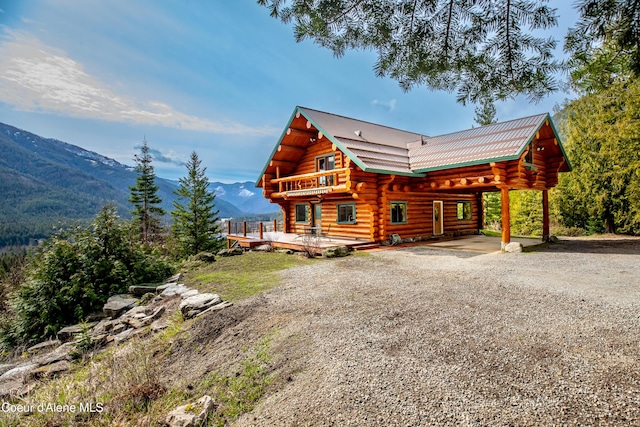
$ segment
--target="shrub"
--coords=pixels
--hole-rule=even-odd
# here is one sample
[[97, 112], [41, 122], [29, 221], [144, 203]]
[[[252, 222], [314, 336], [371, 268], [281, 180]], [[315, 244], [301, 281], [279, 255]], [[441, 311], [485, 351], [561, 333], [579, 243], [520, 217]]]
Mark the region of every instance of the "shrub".
[[110, 295], [127, 292], [129, 286], [141, 283], [160, 281], [172, 273], [172, 265], [152, 247], [143, 245], [131, 238], [130, 224], [120, 220], [111, 204], [102, 209], [88, 228], [76, 227], [55, 233], [36, 253], [27, 268], [25, 282], [18, 290], [11, 304], [16, 316], [3, 332], [4, 346], [12, 342], [37, 340], [53, 335], [62, 327], [79, 322], [89, 314], [100, 310]]

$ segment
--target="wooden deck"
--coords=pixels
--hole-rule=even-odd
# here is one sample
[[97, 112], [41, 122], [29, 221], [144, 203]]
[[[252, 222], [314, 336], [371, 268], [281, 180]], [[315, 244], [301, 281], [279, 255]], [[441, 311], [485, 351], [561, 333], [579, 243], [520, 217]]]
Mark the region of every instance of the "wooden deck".
[[254, 248], [261, 245], [268, 244], [276, 248], [290, 249], [297, 251], [304, 251], [310, 247], [314, 248], [320, 253], [326, 248], [340, 246], [345, 246], [350, 249], [369, 249], [380, 245], [363, 239], [353, 239], [329, 236], [318, 236], [310, 234], [306, 234], [302, 235], [290, 233], [276, 232], [265, 232], [262, 239], [256, 234], [247, 234], [247, 236], [229, 234], [227, 236], [228, 246], [235, 242], [244, 248]]

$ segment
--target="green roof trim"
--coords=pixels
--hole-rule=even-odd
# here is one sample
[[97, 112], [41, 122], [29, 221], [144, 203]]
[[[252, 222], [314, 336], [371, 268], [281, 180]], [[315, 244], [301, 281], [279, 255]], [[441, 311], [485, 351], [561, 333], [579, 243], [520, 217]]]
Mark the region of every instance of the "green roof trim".
[[535, 136], [545, 123], [548, 120], [551, 127], [558, 142], [558, 144], [570, 170], [572, 169], [569, 159], [559, 137], [559, 135], [552, 120], [550, 115], [547, 113], [546, 117], [542, 120], [526, 143], [522, 147], [516, 155], [474, 160], [472, 161], [450, 164], [446, 164], [430, 168], [415, 169], [414, 172], [421, 172], [425, 173], [449, 169], [463, 167], [471, 166], [488, 163], [515, 160], [519, 159], [527, 147], [535, 138]]
[[558, 132], [552, 119], [549, 113], [547, 113], [548, 119], [551, 127], [555, 135], [558, 142], [558, 145], [567, 163], [567, 165], [569, 169], [569, 171], [573, 171], [573, 167], [563, 145], [560, 137], [560, 133]]
[[493, 158], [482, 159], [459, 163], [442, 165], [430, 168], [416, 169], [416, 172], [426, 173], [454, 168], [471, 166], [488, 163], [506, 161], [518, 159], [519, 155], [514, 156], [505, 156], [501, 157]]
[[551, 127], [559, 147], [569, 169], [573, 169], [552, 118], [548, 112], [532, 133], [527, 142], [520, 149], [517, 154], [504, 156], [481, 159], [476, 159], [465, 162], [441, 165], [432, 167], [415, 169], [406, 172], [374, 168], [367, 167], [363, 161], [361, 160], [342, 143], [328, 132], [306, 113], [303, 107], [296, 106], [286, 126], [260, 174], [256, 183], [256, 187], [260, 187], [262, 177], [265, 173], [283, 140], [286, 135], [286, 133], [298, 113], [305, 118], [334, 145], [363, 171], [373, 173], [412, 177], [425, 177], [430, 172], [496, 162], [509, 161], [518, 159], [535, 138], [536, 135], [547, 121]]
[[369, 168], [367, 168], [362, 171], [383, 174], [412, 177], [425, 177], [426, 175], [425, 173], [415, 172], [406, 172], [396, 171], [381, 169]]

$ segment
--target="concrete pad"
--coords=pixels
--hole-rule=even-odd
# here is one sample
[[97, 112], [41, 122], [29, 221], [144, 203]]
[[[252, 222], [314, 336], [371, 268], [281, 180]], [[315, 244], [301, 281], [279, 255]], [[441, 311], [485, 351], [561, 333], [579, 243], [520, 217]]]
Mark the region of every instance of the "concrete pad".
[[[482, 235], [459, 236], [450, 240], [446, 240], [430, 242], [426, 242], [427, 246], [442, 248], [468, 251], [484, 253], [491, 253], [501, 251], [501, 237], [488, 236]], [[522, 244], [524, 248], [535, 246], [543, 243], [541, 239], [531, 238], [518, 238], [512, 237], [510, 242], [518, 242]]]

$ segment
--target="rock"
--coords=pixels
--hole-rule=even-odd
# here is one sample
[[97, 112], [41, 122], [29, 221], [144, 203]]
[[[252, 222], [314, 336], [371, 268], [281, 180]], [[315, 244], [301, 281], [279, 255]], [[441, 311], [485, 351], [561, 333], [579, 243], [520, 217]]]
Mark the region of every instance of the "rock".
[[213, 400], [210, 396], [205, 395], [195, 403], [181, 406], [170, 412], [167, 416], [165, 422], [170, 427], [194, 427], [201, 426], [215, 407]]
[[101, 321], [92, 329], [91, 334], [93, 336], [95, 336], [103, 334], [112, 330], [114, 323], [111, 319], [104, 319]]
[[98, 348], [103, 346], [106, 345], [107, 339], [107, 334], [100, 334], [91, 337], [91, 343], [94, 348]]
[[169, 326], [169, 321], [166, 319], [158, 319], [151, 324], [150, 328], [151, 332], [155, 333], [165, 329]]
[[33, 371], [39, 367], [37, 364], [29, 364], [16, 367], [6, 372], [0, 376], [0, 397], [17, 396], [21, 396], [29, 392], [34, 387], [29, 387], [28, 383], [32, 376]]
[[195, 295], [199, 294], [199, 291], [194, 289], [190, 289], [190, 290], [182, 294], [181, 293], [181, 298], [184, 299], [188, 298]]
[[523, 246], [521, 243], [517, 242], [511, 242], [507, 244], [506, 244], [503, 249], [504, 252], [513, 253], [519, 253], [523, 252]]
[[195, 315], [197, 317], [204, 315], [211, 312], [220, 310], [229, 307], [233, 305], [233, 303], [226, 301], [225, 301], [211, 307]]
[[157, 287], [156, 288], [156, 292], [159, 293], [160, 293], [169, 287], [175, 286], [179, 284], [176, 282], [169, 282], [167, 283], [166, 283]]
[[14, 368], [18, 366], [15, 364], [0, 364], [0, 376]]
[[244, 254], [242, 248], [238, 247], [228, 249], [224, 249], [218, 252], [217, 255], [220, 256], [226, 257], [231, 256], [240, 255]]
[[165, 297], [177, 295], [180, 295], [190, 290], [191, 289], [187, 287], [183, 284], [174, 284], [172, 285], [167, 287], [162, 291], [161, 295]]
[[41, 355], [33, 358], [31, 363], [35, 363], [41, 366], [49, 365], [61, 361], [70, 361], [71, 359], [70, 354], [76, 349], [75, 343], [69, 342], [70, 343], [65, 343], [51, 352], [46, 354]]
[[254, 251], [271, 252], [273, 251], [273, 247], [272, 246], [268, 244], [263, 244], [265, 245], [260, 245], [258, 246], [253, 249]]
[[322, 254], [324, 258], [342, 257], [347, 256], [349, 253], [349, 249], [345, 246], [334, 246], [336, 247], [332, 247], [323, 249]]
[[54, 376], [59, 373], [64, 372], [70, 369], [70, 362], [65, 360], [61, 360], [52, 364], [40, 367], [32, 371], [32, 375], [36, 378], [49, 378]]
[[284, 253], [290, 255], [294, 253], [294, 251], [290, 249], [277, 249], [276, 252], [280, 253]]
[[135, 329], [139, 329], [149, 325], [153, 322], [153, 320], [148, 318], [144, 318], [140, 319], [136, 318], [131, 318], [133, 319], [127, 319], [126, 322], [128, 325]]
[[122, 322], [118, 322], [116, 323], [115, 323], [111, 331], [111, 335], [116, 335], [128, 329], [128, 324], [126, 324]]
[[215, 262], [215, 254], [208, 252], [202, 252], [195, 255], [195, 259], [203, 262], [210, 263]]
[[119, 333], [113, 337], [113, 343], [118, 344], [122, 342], [127, 340], [133, 336], [134, 330], [135, 329], [128, 329]]
[[127, 294], [122, 295], [115, 295], [109, 298], [103, 308], [105, 315], [112, 318], [118, 318], [121, 314], [135, 306], [139, 300]]
[[135, 286], [130, 286], [128, 290], [130, 294], [140, 297], [146, 294], [147, 293], [154, 293], [155, 295], [157, 287], [155, 286], [133, 285]]
[[551, 243], [555, 243], [559, 242], [559, 238], [556, 236], [552, 235], [548, 237], [548, 242]]
[[222, 302], [221, 298], [217, 294], [203, 293], [185, 299], [179, 304], [179, 309], [184, 319], [190, 318], [207, 309]]
[[139, 306], [133, 308], [123, 315], [121, 318], [122, 323], [126, 324], [134, 328], [134, 329], [138, 329], [149, 325], [163, 314], [166, 308], [163, 306], [158, 307], [155, 311], [151, 311], [151, 307]]
[[159, 318], [163, 315], [166, 310], [165, 306], [160, 306], [153, 312], [148, 316], [151, 320], [155, 320]]
[[165, 284], [171, 283], [175, 283], [179, 282], [182, 278], [183, 277], [182, 273], [177, 273], [177, 274], [172, 276], [164, 281]]
[[140, 304], [142, 305], [146, 305], [153, 301], [156, 296], [156, 294], [150, 292], [145, 294], [140, 297]]
[[52, 340], [45, 341], [28, 348], [27, 351], [29, 353], [36, 353], [42, 350], [48, 350], [52, 348], [57, 347], [61, 345], [61, 341], [56, 339], [57, 340]]
[[81, 333], [86, 330], [91, 330], [95, 325], [95, 323], [88, 323], [84, 324], [78, 324], [66, 327], [57, 332], [57, 338], [62, 342], [66, 342], [74, 340], [76, 335], [77, 334]]

